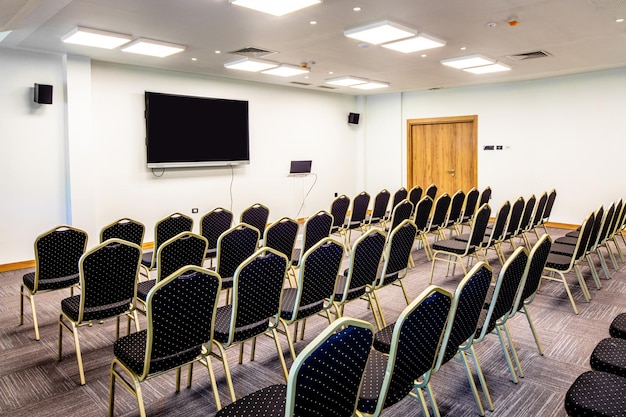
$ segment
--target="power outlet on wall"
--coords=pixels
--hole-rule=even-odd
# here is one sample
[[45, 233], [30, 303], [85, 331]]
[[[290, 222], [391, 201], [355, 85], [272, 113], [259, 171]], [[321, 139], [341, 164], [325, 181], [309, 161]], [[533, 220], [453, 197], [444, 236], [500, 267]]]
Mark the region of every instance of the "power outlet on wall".
[[198, 208], [192, 208], [192, 211], [191, 209], [192, 214], [197, 214], [198, 212]]

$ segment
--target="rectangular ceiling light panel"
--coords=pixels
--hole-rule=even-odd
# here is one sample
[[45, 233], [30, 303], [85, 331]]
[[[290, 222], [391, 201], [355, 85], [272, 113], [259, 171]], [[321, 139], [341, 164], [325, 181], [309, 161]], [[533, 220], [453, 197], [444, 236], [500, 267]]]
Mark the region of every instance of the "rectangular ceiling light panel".
[[184, 46], [175, 44], [142, 38], [138, 38], [126, 46], [122, 48], [122, 51], [126, 52], [159, 57], [165, 57], [185, 50]]
[[394, 41], [417, 35], [417, 31], [411, 28], [386, 20], [382, 20], [358, 27], [352, 28], [344, 31], [345, 36], [375, 45]]
[[229, 0], [232, 4], [248, 8], [276, 16], [282, 16], [313, 5], [320, 4], [323, 0]]
[[432, 36], [421, 33], [418, 36], [382, 45], [383, 47], [405, 53], [410, 53], [445, 46], [447, 42]]
[[282, 65], [262, 71], [263, 74], [274, 75], [278, 76], [287, 77], [309, 73], [311, 71], [307, 68], [303, 68], [298, 66], [286, 64], [280, 64]]
[[257, 59], [245, 57], [224, 63], [224, 67], [229, 69], [244, 70], [242, 71], [256, 72], [266, 70], [278, 66], [278, 63]]
[[62, 42], [72, 44], [102, 48], [107, 49], [114, 49], [131, 41], [132, 37], [128, 35], [111, 32], [81, 27], [77, 27], [60, 38]]
[[377, 81], [369, 81], [369, 82], [362, 84], [354, 85], [350, 87], [365, 90], [369, 90], [389, 87], [389, 83]]
[[469, 72], [475, 74], [483, 74], [499, 72], [507, 71], [512, 70], [510, 66], [497, 62], [493, 64], [463, 69], [464, 71]]
[[342, 86], [354, 86], [354, 85], [367, 83], [370, 80], [362, 78], [350, 76], [343, 76], [339, 77], [331, 78], [325, 80], [325, 83], [333, 85]]
[[461, 57], [445, 59], [441, 60], [441, 64], [455, 68], [462, 69], [480, 66], [494, 64], [496, 60], [477, 54], [473, 54], [475, 55], [470, 55]]

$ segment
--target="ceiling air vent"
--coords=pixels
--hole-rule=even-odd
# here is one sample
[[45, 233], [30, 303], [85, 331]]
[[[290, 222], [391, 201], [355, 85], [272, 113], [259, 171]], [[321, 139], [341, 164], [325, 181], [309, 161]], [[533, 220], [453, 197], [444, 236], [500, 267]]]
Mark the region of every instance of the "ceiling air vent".
[[553, 56], [546, 51], [540, 50], [539, 51], [535, 51], [522, 53], [511, 55], [508, 56], [508, 58], [518, 61], [526, 60], [531, 59], [543, 58]]
[[246, 47], [233, 51], [228, 52], [231, 54], [249, 56], [257, 58], [266, 56], [277, 53], [273, 51], [265, 49], [252, 46], [246, 46]]
[[337, 89], [336, 87], [328, 86], [324, 85], [320, 85], [317, 87], [324, 89], [331, 89], [329, 90]]
[[292, 81], [289, 83], [302, 86], [309, 86], [312, 84], [310, 83], [296, 81]]

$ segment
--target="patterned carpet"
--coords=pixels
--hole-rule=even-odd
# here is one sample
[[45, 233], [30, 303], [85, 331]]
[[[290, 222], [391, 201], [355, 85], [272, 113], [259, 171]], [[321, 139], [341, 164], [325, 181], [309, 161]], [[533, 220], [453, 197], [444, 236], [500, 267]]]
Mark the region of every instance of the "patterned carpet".
[[[526, 375], [515, 385], [511, 380], [497, 336], [489, 335], [476, 348], [496, 409], [486, 415], [497, 417], [537, 416], [548, 417], [564, 417], [563, 401], [567, 388], [579, 374], [589, 369], [589, 357], [596, 343], [608, 335], [609, 322], [619, 313], [626, 311], [626, 272], [622, 263], [617, 272], [611, 268], [612, 280], [606, 280], [600, 271], [603, 288], [597, 291], [591, 280], [587, 267], [582, 267], [592, 296], [592, 303], [585, 303], [573, 273], [567, 277], [581, 314], [574, 315], [562, 284], [544, 281], [540, 293], [530, 307], [546, 355], [540, 356], [525, 319], [520, 313], [509, 324]], [[42, 294], [36, 298], [41, 336], [40, 342], [34, 340], [30, 308], [26, 306], [25, 325], [19, 326], [19, 286], [23, 274], [32, 270], [0, 273], [0, 415], [57, 416], [75, 417], [106, 415], [108, 406], [110, 365], [115, 334], [115, 320], [80, 328], [80, 337], [87, 382], [86, 386], [80, 386], [74, 345], [68, 332], [64, 332], [64, 359], [57, 362], [58, 320], [61, 300], [70, 294], [64, 291]], [[195, 366], [191, 388], [183, 387], [179, 393], [174, 392], [174, 374], [161, 375], [142, 384], [147, 413], [153, 416], [212, 416], [216, 410], [206, 368]], [[283, 382], [274, 342], [268, 338], [259, 338], [254, 362], [249, 361], [249, 344], [242, 364], [238, 364], [238, 349], [230, 349], [228, 356], [237, 396], [242, 396], [260, 387]], [[462, 364], [453, 360], [446, 364], [431, 380], [442, 415], [458, 417], [478, 415]], [[431, 265], [422, 249], [415, 249], [412, 255], [416, 264], [404, 280], [410, 296], [414, 297], [427, 286]], [[379, 292], [388, 323], [393, 322], [406, 304], [398, 287], [387, 287]], [[138, 414], [136, 400], [118, 384], [116, 391], [115, 415], [134, 416]], [[383, 412], [385, 416], [421, 416], [420, 406], [412, 399], [406, 398]], [[305, 339], [296, 343], [296, 352], [300, 351], [326, 324], [325, 318], [315, 317], [307, 322]], [[451, 291], [461, 278], [461, 274], [445, 277], [445, 265], [437, 263], [433, 282]], [[345, 315], [373, 321], [372, 314], [363, 300], [347, 304]], [[221, 364], [213, 360], [223, 405], [230, 401]], [[286, 340], [281, 336], [281, 344], [289, 366], [291, 361]], [[491, 251], [490, 261], [496, 275], [501, 266]], [[562, 236], [565, 230], [548, 229], [553, 237]], [[506, 247], [505, 253], [510, 255], [511, 249]]]

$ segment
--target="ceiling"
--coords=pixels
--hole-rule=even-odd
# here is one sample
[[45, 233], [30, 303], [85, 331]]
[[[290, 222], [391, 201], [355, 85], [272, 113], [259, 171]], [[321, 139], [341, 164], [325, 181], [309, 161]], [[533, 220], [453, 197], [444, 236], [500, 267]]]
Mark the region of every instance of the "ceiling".
[[[327, 78], [349, 75], [391, 83], [388, 88], [366, 92], [370, 94], [430, 89], [525, 80], [621, 67], [626, 67], [626, 22], [617, 23], [616, 18], [626, 18], [626, 0], [325, 0], [320, 4], [278, 18], [234, 5], [225, 0], [0, 0], [0, 32], [12, 31], [0, 42], [0, 47], [89, 56], [94, 60], [128, 64], [316, 90], [361, 95], [364, 91], [346, 87], [332, 87], [324, 83]], [[185, 45], [184, 52], [163, 59], [125, 53], [118, 49], [108, 50], [65, 44], [59, 39], [77, 25]], [[445, 40], [446, 46], [428, 51], [405, 54], [374, 45], [368, 45], [344, 36], [344, 30], [381, 19], [388, 19]], [[303, 75], [286, 78], [226, 69], [223, 64], [239, 56], [231, 53], [248, 46], [274, 52], [262, 58], [278, 62], [309, 66], [308, 79]], [[485, 55], [511, 66], [513, 70], [502, 73], [478, 75], [443, 66], [439, 60], [474, 53]], [[514, 55], [545, 51], [549, 56], [521, 60]], [[520, 21], [515, 27], [507, 23], [512, 19]], [[361, 11], [353, 11], [354, 6], [361, 6]]]

